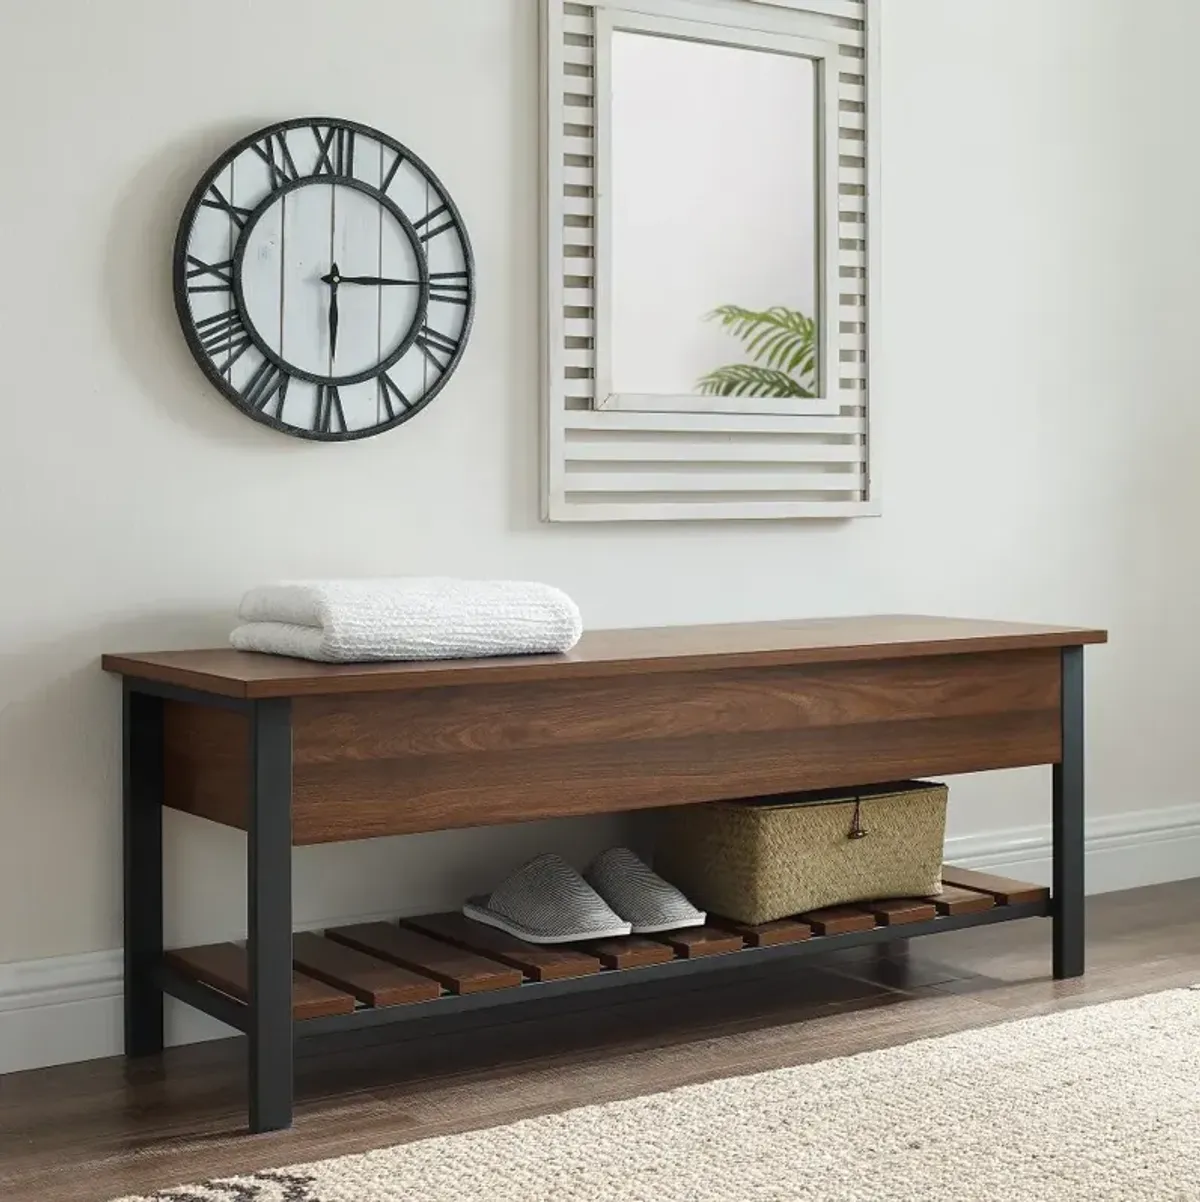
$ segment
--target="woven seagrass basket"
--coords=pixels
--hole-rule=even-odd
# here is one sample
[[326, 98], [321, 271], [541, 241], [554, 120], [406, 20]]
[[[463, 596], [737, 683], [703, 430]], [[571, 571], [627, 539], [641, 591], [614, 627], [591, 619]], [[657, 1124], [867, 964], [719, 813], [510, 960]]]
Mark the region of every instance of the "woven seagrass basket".
[[655, 869], [710, 913], [753, 925], [831, 905], [893, 897], [939, 894], [948, 791], [945, 785], [910, 780], [895, 784], [819, 794], [798, 794], [664, 810], [656, 844]]

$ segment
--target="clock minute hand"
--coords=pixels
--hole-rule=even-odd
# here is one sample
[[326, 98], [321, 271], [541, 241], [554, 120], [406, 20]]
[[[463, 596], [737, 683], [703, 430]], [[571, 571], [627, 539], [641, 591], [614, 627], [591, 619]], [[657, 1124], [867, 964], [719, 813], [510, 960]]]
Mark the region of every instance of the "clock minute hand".
[[419, 286], [422, 281], [415, 279], [403, 279], [369, 276], [341, 276], [339, 282], [345, 284], [350, 284], [380, 286], [407, 285]]

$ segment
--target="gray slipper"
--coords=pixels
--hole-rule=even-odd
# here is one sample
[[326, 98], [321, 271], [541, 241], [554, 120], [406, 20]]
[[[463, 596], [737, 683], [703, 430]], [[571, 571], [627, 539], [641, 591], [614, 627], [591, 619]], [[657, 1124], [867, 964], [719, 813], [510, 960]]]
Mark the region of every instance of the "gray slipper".
[[616, 915], [578, 872], [559, 856], [547, 853], [534, 858], [513, 873], [488, 896], [471, 898], [464, 904], [462, 912], [468, 918], [500, 929], [530, 943], [549, 944], [622, 936], [632, 933], [630, 923]]
[[704, 925], [707, 914], [698, 909], [675, 887], [653, 872], [637, 855], [627, 848], [615, 847], [600, 854], [585, 872], [585, 879], [618, 915], [630, 922], [633, 934], [648, 934]]

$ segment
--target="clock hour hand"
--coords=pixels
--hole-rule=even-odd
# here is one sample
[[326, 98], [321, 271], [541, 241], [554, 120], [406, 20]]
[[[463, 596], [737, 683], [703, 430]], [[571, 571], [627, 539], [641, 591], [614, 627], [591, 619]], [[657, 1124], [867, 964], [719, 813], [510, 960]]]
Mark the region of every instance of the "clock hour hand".
[[339, 320], [338, 297], [337, 291], [339, 283], [344, 282], [335, 261], [331, 266], [330, 273], [322, 277], [322, 281], [331, 287], [329, 314], [330, 357], [332, 369], [332, 360], [336, 355], [336, 348]]
[[418, 286], [421, 282], [416, 279], [403, 279], [369, 276], [339, 277], [340, 283], [363, 285], [383, 286], [402, 285], [409, 285]]

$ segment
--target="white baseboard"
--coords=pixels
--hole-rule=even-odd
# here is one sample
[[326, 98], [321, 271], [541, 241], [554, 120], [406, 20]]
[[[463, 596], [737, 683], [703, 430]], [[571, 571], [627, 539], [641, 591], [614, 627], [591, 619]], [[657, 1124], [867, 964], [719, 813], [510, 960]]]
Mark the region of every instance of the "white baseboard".
[[[1139, 811], [1093, 819], [1087, 823], [1086, 850], [1087, 892], [1103, 893], [1200, 876], [1200, 805]], [[1048, 825], [948, 838], [945, 861], [959, 866], [990, 870], [1039, 883], [1049, 883], [1051, 872], [1051, 829]]]
[[[122, 953], [118, 950], [0, 965], [0, 1073], [118, 1055], [122, 1048]], [[1200, 876], [1200, 804], [1098, 818], [1088, 823], [1086, 868], [1089, 893], [1101, 893]], [[946, 861], [962, 866], [990, 870], [1041, 883], [1050, 881], [1051, 845], [1049, 826], [1040, 826], [948, 838]], [[168, 998], [167, 1039], [172, 1045], [231, 1035], [229, 1027]], [[315, 928], [383, 919], [389, 915], [360, 915], [311, 924]]]

